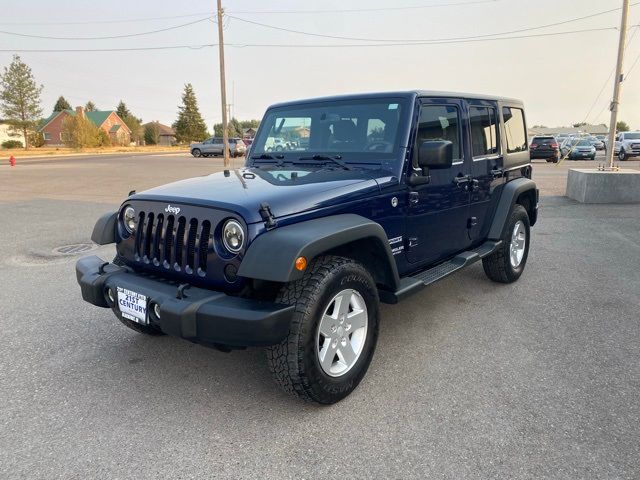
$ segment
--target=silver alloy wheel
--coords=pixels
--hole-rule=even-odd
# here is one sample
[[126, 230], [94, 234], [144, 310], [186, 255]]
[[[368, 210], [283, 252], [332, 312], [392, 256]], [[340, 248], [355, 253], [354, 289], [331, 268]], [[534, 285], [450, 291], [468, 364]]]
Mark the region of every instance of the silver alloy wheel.
[[618, 157], [620, 161], [625, 161], [626, 159], [626, 155], [623, 149], [622, 148], [619, 152]]
[[348, 289], [340, 292], [329, 302], [320, 320], [317, 333], [316, 348], [317, 357], [323, 371], [329, 376], [336, 377], [344, 375], [354, 366], [362, 352], [367, 335], [368, 321], [367, 307], [364, 299], [360, 293], [352, 289]]
[[517, 221], [513, 228], [510, 245], [510, 261], [511, 265], [514, 269], [519, 267], [523, 259], [527, 240], [526, 235], [526, 230], [523, 221]]

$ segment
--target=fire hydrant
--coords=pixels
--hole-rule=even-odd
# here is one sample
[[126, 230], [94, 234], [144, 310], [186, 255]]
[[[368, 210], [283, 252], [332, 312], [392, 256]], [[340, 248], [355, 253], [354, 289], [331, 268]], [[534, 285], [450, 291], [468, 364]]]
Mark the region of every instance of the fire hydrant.
[[16, 160], [14, 156], [12, 154], [9, 159], [10, 166], [13, 167], [15, 166], [16, 162]]

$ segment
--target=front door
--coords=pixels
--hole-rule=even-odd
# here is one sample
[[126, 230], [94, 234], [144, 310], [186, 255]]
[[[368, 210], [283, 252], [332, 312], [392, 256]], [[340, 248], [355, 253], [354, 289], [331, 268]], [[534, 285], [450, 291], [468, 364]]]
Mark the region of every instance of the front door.
[[405, 240], [407, 260], [415, 264], [427, 264], [439, 261], [467, 248], [471, 242], [468, 233], [469, 206], [471, 178], [469, 169], [468, 154], [465, 150], [462, 138], [467, 135], [467, 130], [462, 101], [453, 99], [421, 99], [421, 104], [414, 150], [413, 167], [417, 167], [417, 148], [422, 142], [430, 140], [444, 140], [451, 141], [453, 145], [453, 164], [451, 168], [426, 172], [429, 176], [428, 183], [411, 188]]

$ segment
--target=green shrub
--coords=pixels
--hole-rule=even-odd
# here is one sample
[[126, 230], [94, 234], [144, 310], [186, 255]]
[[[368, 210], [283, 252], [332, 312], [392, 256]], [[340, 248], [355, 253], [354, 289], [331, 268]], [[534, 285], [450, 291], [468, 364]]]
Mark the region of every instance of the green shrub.
[[21, 141], [17, 140], [7, 140], [1, 144], [2, 147], [8, 149], [23, 148], [23, 144]]

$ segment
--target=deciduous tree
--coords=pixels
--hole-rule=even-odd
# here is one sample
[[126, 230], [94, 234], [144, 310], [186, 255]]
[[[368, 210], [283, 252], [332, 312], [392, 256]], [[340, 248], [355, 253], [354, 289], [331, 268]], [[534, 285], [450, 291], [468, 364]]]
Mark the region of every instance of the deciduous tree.
[[159, 136], [160, 132], [158, 122], [151, 122], [145, 126], [144, 135], [144, 140], [147, 145], [157, 145], [159, 142]]
[[43, 87], [36, 84], [34, 77], [29, 66], [22, 62], [18, 55], [14, 55], [12, 63], [4, 69], [4, 74], [0, 75], [0, 111], [6, 120], [14, 130], [22, 131], [25, 149], [29, 148], [29, 131], [35, 128], [36, 124], [43, 114], [40, 105], [40, 97]]
[[133, 115], [124, 102], [121, 100], [116, 108], [116, 112], [118, 115], [124, 122], [131, 131], [131, 140], [137, 143], [139, 143], [143, 134], [141, 125], [142, 119], [137, 117]]
[[106, 144], [106, 140], [100, 132], [104, 133], [111, 144], [107, 134], [82, 115], [70, 115], [62, 121], [62, 139], [65, 145], [74, 148], [82, 148], [102, 146]]
[[176, 138], [179, 143], [185, 143], [193, 141], [200, 141], [206, 139], [208, 135], [206, 125], [197, 105], [197, 100], [193, 88], [191, 84], [186, 84], [182, 97], [182, 104], [179, 108], [178, 118], [172, 126], [176, 133]]
[[626, 132], [630, 130], [630, 128], [628, 124], [626, 122], [622, 121], [618, 121], [616, 124], [616, 131], [619, 132]]
[[[228, 127], [227, 129], [229, 138], [242, 138], [243, 134], [243, 128], [240, 123], [236, 118], [232, 118], [228, 123]], [[220, 137], [223, 135], [222, 123], [214, 124], [214, 135]]]

